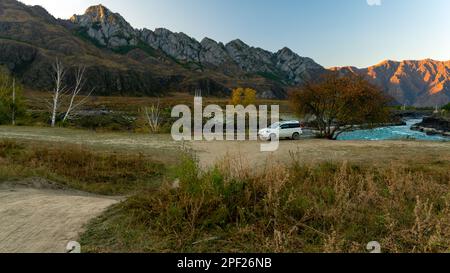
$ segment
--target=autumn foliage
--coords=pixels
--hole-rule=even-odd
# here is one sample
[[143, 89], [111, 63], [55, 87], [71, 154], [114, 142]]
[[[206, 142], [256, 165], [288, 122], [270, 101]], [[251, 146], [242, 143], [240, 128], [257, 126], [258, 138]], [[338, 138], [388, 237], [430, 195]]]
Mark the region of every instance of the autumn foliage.
[[230, 101], [230, 103], [235, 106], [238, 105], [248, 106], [249, 105], [255, 104], [256, 100], [256, 90], [249, 88], [237, 88], [232, 91], [231, 103]]
[[389, 101], [382, 91], [376, 86], [370, 83], [362, 77], [358, 76], [350, 76], [342, 77], [335, 73], [331, 73], [324, 76], [320, 82], [308, 82], [301, 88], [290, 93], [291, 106], [296, 113], [302, 116], [308, 115], [314, 118], [314, 125], [321, 136], [330, 139], [337, 139], [340, 134], [360, 128], [370, 128], [388, 121], [388, 114], [387, 105]]

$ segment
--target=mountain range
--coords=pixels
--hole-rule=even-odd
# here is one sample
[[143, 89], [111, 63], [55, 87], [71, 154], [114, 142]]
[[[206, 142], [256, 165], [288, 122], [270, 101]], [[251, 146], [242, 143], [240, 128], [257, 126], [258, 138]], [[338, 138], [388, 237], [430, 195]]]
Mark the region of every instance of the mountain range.
[[[201, 89], [205, 95], [223, 96], [229, 94], [231, 89], [240, 86], [256, 88], [260, 98], [285, 98], [289, 89], [300, 85], [306, 81], [318, 78], [328, 70], [309, 58], [300, 56], [286, 47], [276, 52], [272, 52], [251, 46], [238, 39], [225, 44], [208, 38], [198, 41], [183, 33], [176, 33], [163, 28], [153, 30], [145, 29], [135, 29], [119, 14], [111, 11], [102, 5], [89, 7], [84, 14], [72, 16], [69, 20], [56, 19], [40, 6], [28, 6], [15, 0], [0, 0], [0, 65], [5, 65], [31, 89], [50, 89], [52, 85], [52, 63], [59, 57], [68, 67], [87, 66], [87, 91], [94, 86], [96, 95], [143, 95], [162, 96], [174, 92], [193, 92], [197, 89]], [[373, 67], [362, 69], [351, 67], [331, 68], [343, 74], [352, 73], [367, 76], [371, 81], [379, 85], [400, 104], [420, 106], [431, 106], [450, 102], [450, 62], [440, 62], [431, 60], [397, 62], [387, 61]], [[68, 82], [73, 81], [73, 73], [68, 73]]]
[[420, 107], [442, 105], [446, 104], [450, 102], [450, 61], [445, 62], [428, 59], [424, 60], [416, 61], [411, 60], [398, 62], [389, 60], [384, 61], [374, 66], [362, 69], [351, 67], [334, 68], [331, 70], [336, 70], [343, 74], [356, 74], [365, 76], [375, 84], [381, 87], [387, 94], [395, 99], [398, 103]]

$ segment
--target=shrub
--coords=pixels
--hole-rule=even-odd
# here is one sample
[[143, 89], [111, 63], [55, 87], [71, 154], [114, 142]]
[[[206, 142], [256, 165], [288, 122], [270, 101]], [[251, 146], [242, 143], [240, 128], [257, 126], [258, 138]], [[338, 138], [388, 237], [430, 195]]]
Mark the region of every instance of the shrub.
[[232, 95], [230, 103], [235, 106], [240, 105], [247, 106], [255, 104], [256, 100], [256, 90], [249, 88], [237, 88], [232, 91]]
[[450, 112], [450, 103], [442, 107], [442, 109], [448, 112]]
[[[249, 168], [238, 166], [230, 161], [205, 172], [200, 170], [194, 160], [186, 159], [175, 173], [180, 183], [178, 188], [172, 185], [172, 179], [158, 191], [146, 192], [133, 197], [110, 212], [108, 217], [114, 215], [115, 220], [100, 219], [92, 224], [82, 239], [88, 250], [91, 244], [96, 246], [95, 251], [208, 252], [364, 252], [368, 242], [376, 240], [382, 244], [384, 252], [449, 252], [450, 234], [450, 202], [448, 193], [450, 177], [448, 170], [430, 175], [417, 170], [410, 170], [404, 166], [393, 166], [389, 168], [376, 168], [357, 165], [324, 163], [317, 165], [304, 165], [296, 163], [289, 167], [281, 166], [268, 167], [264, 173], [255, 173]], [[107, 230], [113, 234], [105, 234], [105, 226], [118, 228]], [[102, 244], [98, 238], [108, 239], [108, 245]], [[127, 231], [131, 228], [136, 232], [131, 234]]]
[[127, 117], [120, 114], [109, 114], [105, 115], [84, 116], [77, 119], [72, 120], [70, 123], [77, 127], [94, 130], [104, 130], [119, 131], [123, 131], [132, 130], [134, 121], [133, 118]]

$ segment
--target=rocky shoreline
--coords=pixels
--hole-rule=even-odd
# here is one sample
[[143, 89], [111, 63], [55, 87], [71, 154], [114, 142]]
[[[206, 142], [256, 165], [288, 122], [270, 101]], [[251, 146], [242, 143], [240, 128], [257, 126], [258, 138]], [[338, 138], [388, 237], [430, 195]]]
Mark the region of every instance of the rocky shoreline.
[[446, 137], [450, 137], [450, 119], [448, 118], [436, 116], [432, 116], [428, 117], [424, 117], [424, 118], [422, 122], [415, 125], [411, 128], [413, 130], [423, 132], [427, 134], [428, 135], [441, 135]]

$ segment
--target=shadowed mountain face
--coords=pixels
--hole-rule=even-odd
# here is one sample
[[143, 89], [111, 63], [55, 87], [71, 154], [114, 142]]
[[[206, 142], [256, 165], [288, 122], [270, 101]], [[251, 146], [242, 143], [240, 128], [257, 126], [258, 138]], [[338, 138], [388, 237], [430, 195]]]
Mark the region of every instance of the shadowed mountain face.
[[[139, 30], [133, 28], [123, 17], [101, 5], [89, 7], [83, 15], [75, 15], [68, 20], [57, 20], [41, 7], [37, 6], [31, 7], [14, 0], [1, 0], [0, 8], [0, 65], [5, 65], [28, 86], [35, 89], [52, 89], [52, 64], [58, 56], [68, 67], [87, 66], [88, 76], [86, 90], [95, 87], [96, 95], [164, 95], [173, 91], [192, 92], [200, 87], [205, 95], [219, 95], [228, 94], [232, 88], [239, 86], [255, 87], [260, 97], [271, 98], [285, 98], [287, 88], [315, 77], [326, 70], [310, 59], [301, 57], [286, 48], [275, 53], [251, 47], [239, 40], [233, 41], [226, 45], [207, 38], [199, 42], [183, 33], [174, 33], [165, 29], [157, 29], [153, 31], [147, 29]], [[73, 73], [69, 73], [68, 82], [73, 81]]]
[[367, 76], [371, 81], [381, 87], [384, 91], [395, 99], [400, 104], [412, 105], [419, 107], [433, 107], [437, 105], [443, 105], [450, 102], [450, 61], [444, 62], [427, 59], [420, 61], [404, 61], [400, 62], [390, 61], [385, 61], [377, 65], [368, 68], [362, 69], [352, 67], [334, 68], [344, 74], [351, 73]]

